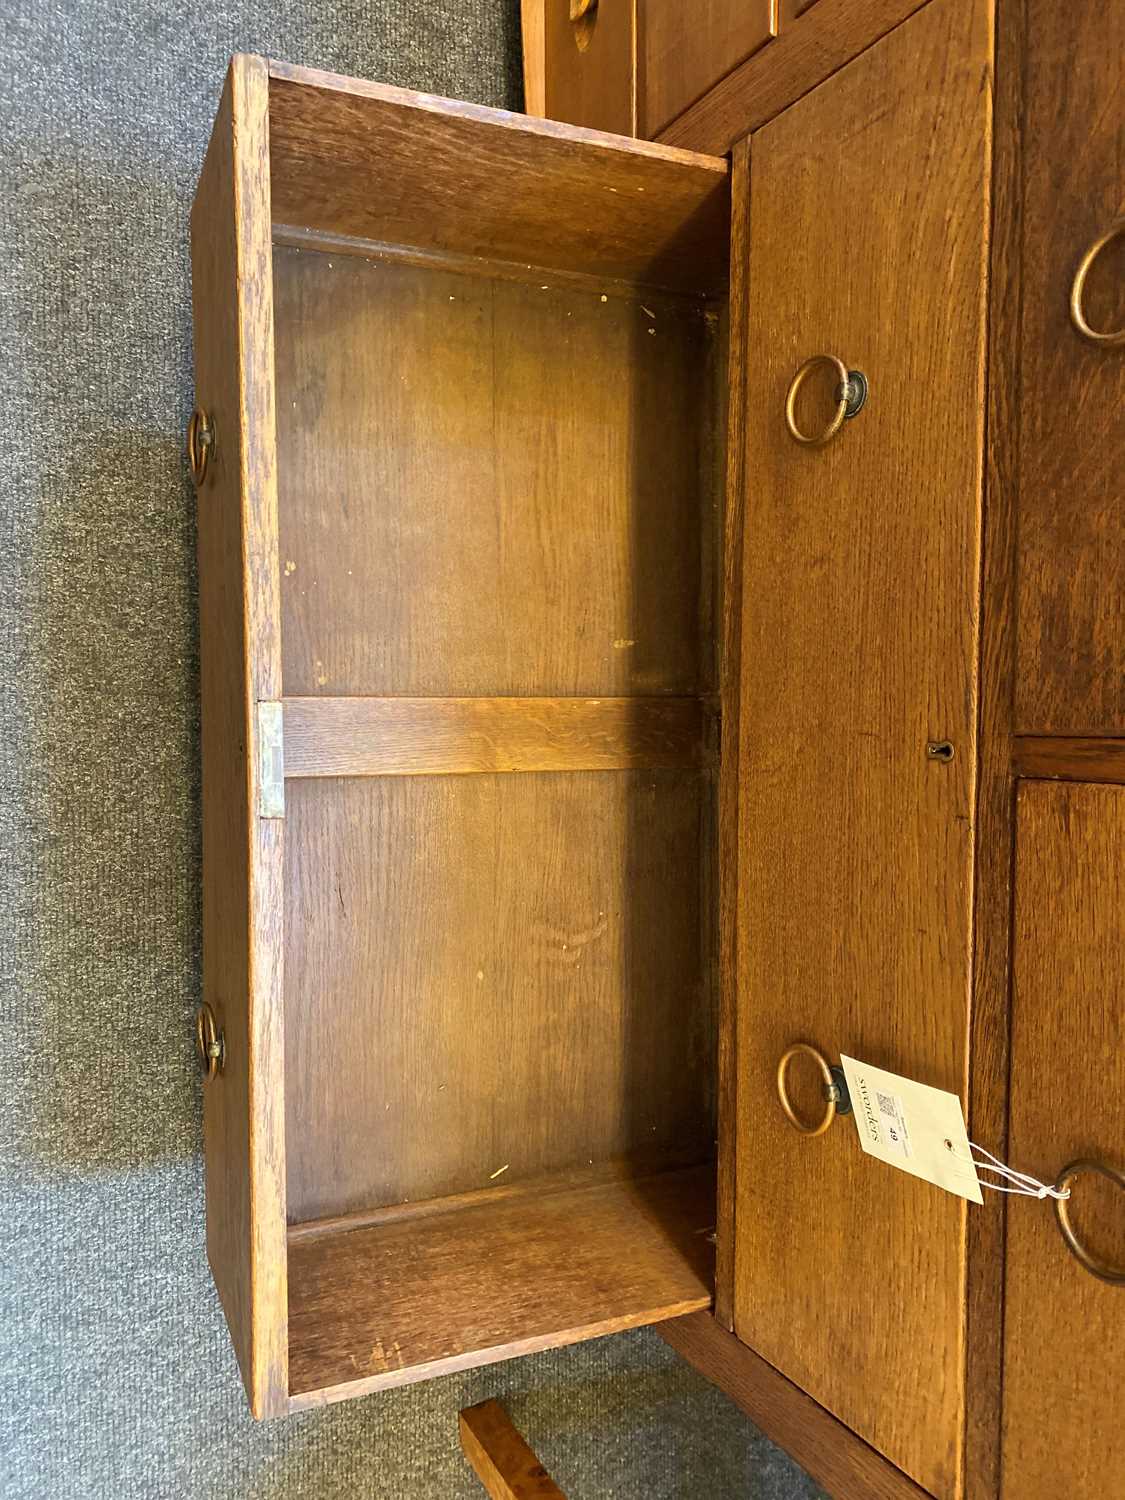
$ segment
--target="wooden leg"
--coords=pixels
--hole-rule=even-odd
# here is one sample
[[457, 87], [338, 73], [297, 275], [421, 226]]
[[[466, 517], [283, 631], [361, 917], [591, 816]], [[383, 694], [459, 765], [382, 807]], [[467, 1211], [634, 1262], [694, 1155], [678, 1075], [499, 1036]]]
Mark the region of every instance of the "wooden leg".
[[494, 1399], [462, 1410], [459, 1415], [460, 1440], [466, 1457], [492, 1500], [567, 1500], [512, 1423], [504, 1407]]

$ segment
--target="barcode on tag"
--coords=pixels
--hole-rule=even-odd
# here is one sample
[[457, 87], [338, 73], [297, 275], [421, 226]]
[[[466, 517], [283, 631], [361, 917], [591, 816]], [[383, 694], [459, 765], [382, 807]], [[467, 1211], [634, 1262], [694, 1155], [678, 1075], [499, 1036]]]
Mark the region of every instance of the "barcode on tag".
[[982, 1193], [970, 1152], [960, 1096], [840, 1054], [859, 1142], [864, 1152], [886, 1164], [978, 1204], [982, 1202]]
[[903, 1101], [897, 1096], [876, 1091], [876, 1098], [881, 1117], [880, 1124], [882, 1135], [889, 1146], [907, 1158], [912, 1154], [909, 1136], [906, 1125]]

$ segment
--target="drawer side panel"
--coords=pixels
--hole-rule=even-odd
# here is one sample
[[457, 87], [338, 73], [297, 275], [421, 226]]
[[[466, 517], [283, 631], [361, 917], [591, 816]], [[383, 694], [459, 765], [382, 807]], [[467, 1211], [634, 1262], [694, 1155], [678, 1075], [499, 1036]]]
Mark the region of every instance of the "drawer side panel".
[[281, 1413], [288, 1397], [280, 953], [282, 821], [258, 817], [258, 702], [281, 697], [276, 546], [276, 484], [268, 147], [268, 79], [262, 59], [236, 56], [231, 66], [193, 207], [192, 256], [196, 402], [208, 415], [216, 439], [198, 495], [203, 787], [203, 990], [226, 1040], [225, 1070], [203, 1090], [208, 1254], [255, 1415]]

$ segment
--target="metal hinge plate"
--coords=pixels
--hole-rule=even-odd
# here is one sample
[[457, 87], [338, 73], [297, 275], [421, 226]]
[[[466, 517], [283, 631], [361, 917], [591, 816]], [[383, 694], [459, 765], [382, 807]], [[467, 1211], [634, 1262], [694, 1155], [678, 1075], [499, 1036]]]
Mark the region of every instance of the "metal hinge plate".
[[279, 701], [259, 701], [257, 730], [258, 754], [258, 816], [265, 818], [285, 818], [283, 704]]

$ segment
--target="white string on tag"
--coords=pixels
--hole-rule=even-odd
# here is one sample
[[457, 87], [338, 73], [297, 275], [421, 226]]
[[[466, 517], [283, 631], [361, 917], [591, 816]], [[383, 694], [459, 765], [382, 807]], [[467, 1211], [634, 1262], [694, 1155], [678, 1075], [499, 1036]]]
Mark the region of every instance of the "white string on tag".
[[979, 1152], [987, 1161], [979, 1161], [971, 1154], [966, 1158], [963, 1153], [958, 1152], [951, 1141], [946, 1140], [945, 1145], [952, 1154], [962, 1160], [968, 1160], [978, 1172], [991, 1172], [1000, 1177], [1008, 1186], [980, 1179], [980, 1186], [998, 1192], [1031, 1197], [1041, 1200], [1049, 1198], [1064, 1200], [1070, 1197], [1070, 1189], [1059, 1189], [1041, 1182], [1029, 1174], [1020, 1172], [1010, 1168], [986, 1149], [970, 1141], [970, 1153]]

